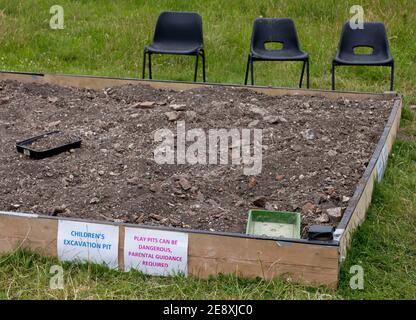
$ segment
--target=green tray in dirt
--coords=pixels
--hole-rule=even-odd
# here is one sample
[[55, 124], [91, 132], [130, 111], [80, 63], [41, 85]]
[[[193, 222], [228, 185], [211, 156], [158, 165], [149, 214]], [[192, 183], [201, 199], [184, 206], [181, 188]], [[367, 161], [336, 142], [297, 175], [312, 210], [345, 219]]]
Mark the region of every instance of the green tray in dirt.
[[246, 231], [246, 234], [255, 235], [261, 235], [273, 237], [279, 237], [300, 239], [300, 232], [301, 218], [300, 213], [294, 212], [283, 212], [251, 209], [249, 213]]

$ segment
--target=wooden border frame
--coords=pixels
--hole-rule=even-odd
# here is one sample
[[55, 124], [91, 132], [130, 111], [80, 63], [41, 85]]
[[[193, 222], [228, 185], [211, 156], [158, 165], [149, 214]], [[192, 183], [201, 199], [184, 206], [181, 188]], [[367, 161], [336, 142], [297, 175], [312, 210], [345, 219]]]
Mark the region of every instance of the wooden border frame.
[[189, 238], [188, 257], [188, 274], [192, 276], [204, 278], [222, 273], [232, 273], [244, 277], [259, 277], [272, 280], [275, 276], [283, 276], [293, 281], [309, 285], [323, 285], [333, 288], [337, 287], [340, 263], [345, 258], [352, 233], [364, 220], [370, 201], [376, 178], [380, 180], [387, 162], [387, 158], [395, 138], [400, 122], [402, 102], [401, 96], [393, 92], [381, 93], [365, 93], [249, 86], [161, 81], [89, 76], [28, 73], [0, 71], [0, 80], [14, 80], [27, 83], [32, 82], [95, 89], [99, 89], [127, 84], [146, 84], [156, 88], [183, 90], [206, 86], [229, 86], [243, 88], [271, 95], [302, 95], [327, 97], [333, 99], [341, 97], [356, 100], [369, 99], [394, 99], [394, 103], [386, 126], [364, 174], [360, 181], [343, 217], [336, 230], [333, 241], [310, 241], [306, 239], [291, 239], [260, 237], [234, 233], [205, 231], [153, 226], [124, 224], [76, 219], [60, 218], [42, 215], [0, 211], [0, 252], [8, 252], [22, 246], [50, 256], [57, 256], [57, 232], [59, 220], [80, 221], [115, 225], [119, 226], [119, 264], [122, 269], [124, 265], [124, 226], [187, 232]]

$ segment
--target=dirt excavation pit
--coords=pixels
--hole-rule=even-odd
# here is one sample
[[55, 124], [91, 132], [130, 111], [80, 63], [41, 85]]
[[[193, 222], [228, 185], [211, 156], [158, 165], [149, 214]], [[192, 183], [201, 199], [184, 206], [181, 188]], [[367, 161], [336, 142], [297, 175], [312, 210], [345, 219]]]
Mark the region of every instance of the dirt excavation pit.
[[[249, 209], [261, 206], [269, 210], [301, 212], [303, 237], [311, 224], [326, 224], [337, 225], [374, 150], [385, 125], [393, 103], [389, 100], [368, 100], [360, 101], [298, 96], [270, 96], [245, 89], [226, 87], [208, 87], [184, 91], [162, 90], [140, 85], [129, 85], [97, 91], [36, 84], [24, 84], [12, 81], [2, 81], [0, 87], [0, 210], [37, 213], [58, 216], [208, 230], [244, 233]], [[155, 133], [167, 128], [178, 139], [178, 126], [206, 133], [207, 154], [210, 129], [235, 129], [239, 132], [250, 129], [251, 140], [230, 141], [227, 147], [229, 154], [228, 164], [209, 164], [209, 154], [205, 164], [158, 164], [155, 160], [155, 152], [162, 142], [155, 140]], [[15, 142], [54, 130], [60, 130], [82, 138], [82, 147], [50, 158], [34, 160], [16, 152]], [[248, 144], [253, 147], [254, 129], [262, 129], [260, 174], [245, 174], [246, 165], [232, 163], [234, 150]], [[170, 149], [176, 157], [179, 145]], [[194, 143], [187, 141], [185, 151]]]

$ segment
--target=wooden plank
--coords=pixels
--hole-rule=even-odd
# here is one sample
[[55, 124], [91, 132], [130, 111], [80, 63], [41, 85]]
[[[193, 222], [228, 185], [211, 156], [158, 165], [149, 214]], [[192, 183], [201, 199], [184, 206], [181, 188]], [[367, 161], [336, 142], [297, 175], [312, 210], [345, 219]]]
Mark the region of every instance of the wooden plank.
[[290, 277], [293, 281], [311, 285], [324, 285], [335, 288], [338, 280], [339, 266], [338, 247], [293, 243], [284, 243], [271, 240], [263, 240], [203, 234], [189, 234], [189, 275], [204, 278], [222, 273], [229, 273], [251, 278], [258, 277], [268, 280], [278, 276]]
[[347, 210], [352, 210], [351, 214], [346, 213], [338, 226], [343, 232], [340, 240], [340, 259], [343, 260], [346, 258], [348, 248], [350, 244], [353, 233], [364, 221], [366, 217], [367, 211], [370, 205], [377, 175], [377, 169], [376, 165], [379, 158], [383, 156], [381, 150], [385, 147], [389, 155], [399, 129], [401, 116], [402, 100], [400, 99], [395, 102], [394, 109], [383, 134], [380, 140], [381, 144], [377, 148], [375, 156], [373, 156], [368, 166], [369, 172], [364, 174], [363, 181], [360, 182], [356, 192], [353, 197], [351, 205]]
[[290, 95], [299, 95], [325, 97], [332, 99], [345, 98], [354, 100], [373, 99], [389, 99], [396, 96], [395, 92], [380, 93], [342, 92], [341, 91], [305, 89], [268, 87], [246, 86], [235, 84], [196, 83], [146, 80], [136, 79], [86, 76], [74, 75], [61, 75], [53, 74], [33, 75], [21, 73], [16, 73], [0, 72], [0, 80], [15, 80], [27, 83], [28, 82], [46, 83], [63, 86], [69, 86], [99, 90], [109, 87], [119, 86], [128, 84], [139, 85], [147, 85], [159, 89], [186, 90], [209, 86], [218, 86], [239, 88], [251, 90], [273, 96]]
[[57, 256], [57, 236], [58, 220], [15, 216], [0, 214], [0, 252], [3, 253], [12, 251], [18, 248], [26, 248], [47, 256]]
[[124, 255], [125, 237], [125, 227], [124, 225], [120, 225], [119, 228], [119, 243], [118, 258], [119, 268], [120, 270], [124, 270]]

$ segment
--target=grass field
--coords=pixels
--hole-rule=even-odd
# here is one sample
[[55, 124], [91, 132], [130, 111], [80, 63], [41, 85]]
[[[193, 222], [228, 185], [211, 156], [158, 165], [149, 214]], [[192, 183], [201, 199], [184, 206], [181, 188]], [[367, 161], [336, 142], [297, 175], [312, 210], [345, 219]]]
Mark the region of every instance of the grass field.
[[[100, 298], [183, 299], [304, 299], [416, 298], [416, 115], [407, 107], [416, 104], [415, 76], [416, 72], [416, 2], [412, 0], [378, 1], [295, 0], [291, 1], [262, 0], [254, 1], [232, 0], [225, 1], [209, 0], [132, 1], [40, 0], [0, 0], [0, 70], [87, 74], [130, 77], [138, 77], [141, 73], [142, 49], [151, 39], [158, 14], [163, 10], [196, 11], [202, 15], [207, 59], [207, 78], [208, 82], [243, 83], [252, 24], [255, 17], [290, 17], [294, 19], [302, 47], [311, 55], [311, 88], [329, 89], [331, 60], [335, 52], [342, 24], [350, 18], [349, 7], [354, 4], [361, 4], [365, 11], [365, 20], [382, 21], [386, 24], [392, 53], [396, 63], [396, 76], [395, 89], [403, 94], [405, 101], [400, 134], [392, 152], [383, 182], [377, 186], [367, 220], [354, 236], [352, 247], [341, 271], [340, 287], [337, 291], [307, 288], [277, 280], [270, 282], [223, 277], [207, 280], [149, 277], [136, 272], [124, 273], [107, 270], [99, 266], [64, 264], [65, 276], [65, 290], [53, 290], [49, 288], [50, 266], [60, 263], [53, 259], [39, 257], [33, 253], [20, 251], [0, 257], [0, 298], [52, 299], [57, 298], [80, 299]], [[380, 92], [388, 89], [389, 70], [381, 68], [341, 68], [337, 73], [337, 89]], [[294, 63], [255, 63], [256, 85], [297, 86], [301, 65]], [[153, 74], [156, 79], [192, 80], [194, 60], [188, 57], [158, 57], [154, 58]], [[62, 31], [49, 29], [49, 7], [58, 3], [64, 8], [65, 27]], [[350, 278], [349, 267], [356, 264], [362, 265], [365, 273], [365, 286], [363, 290], [352, 290], [349, 285]]]

